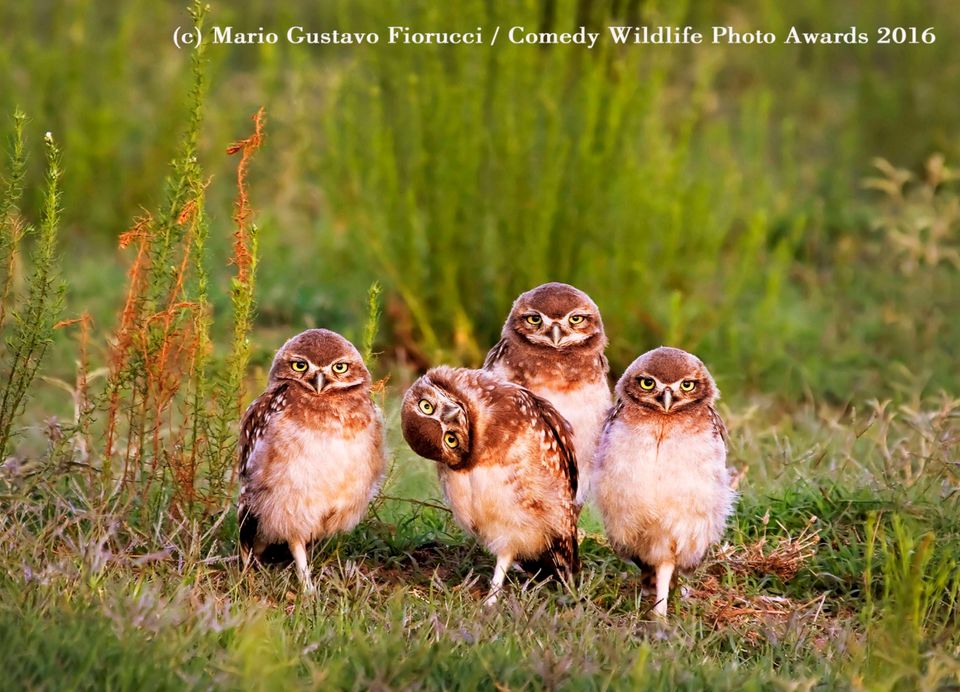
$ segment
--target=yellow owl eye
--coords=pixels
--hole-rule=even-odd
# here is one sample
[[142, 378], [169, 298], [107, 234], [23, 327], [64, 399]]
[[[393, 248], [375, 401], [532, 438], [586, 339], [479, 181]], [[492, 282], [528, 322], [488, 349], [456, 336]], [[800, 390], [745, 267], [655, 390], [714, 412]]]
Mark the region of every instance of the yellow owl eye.
[[683, 380], [680, 385], [680, 389], [684, 392], [692, 392], [696, 387], [696, 382], [692, 380]]
[[291, 362], [291, 368], [296, 372], [303, 372], [307, 371], [308, 367], [308, 362], [301, 360], [295, 360]]
[[418, 407], [423, 413], [427, 415], [431, 415], [434, 411], [434, 406], [428, 401], [422, 398], [418, 403]]
[[569, 324], [576, 325], [581, 323], [585, 320], [585, 316], [581, 315], [574, 315], [569, 318]]
[[343, 374], [347, 372], [349, 368], [348, 363], [344, 362], [338, 362], [332, 365], [332, 371], [337, 374]]
[[648, 391], [655, 389], [656, 384], [655, 379], [647, 377], [643, 377], [639, 379], [639, 384], [642, 389]]
[[446, 433], [444, 436], [444, 442], [449, 448], [453, 449], [458, 447], [459, 443], [456, 435], [452, 433]]
[[532, 325], [536, 326], [542, 324], [542, 317], [537, 314], [533, 314], [526, 316], [526, 322]]

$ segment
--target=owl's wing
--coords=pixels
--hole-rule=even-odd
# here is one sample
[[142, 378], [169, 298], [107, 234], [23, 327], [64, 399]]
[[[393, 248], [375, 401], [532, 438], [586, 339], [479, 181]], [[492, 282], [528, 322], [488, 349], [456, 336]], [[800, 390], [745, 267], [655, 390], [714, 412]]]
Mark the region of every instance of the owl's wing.
[[493, 369], [496, 364], [503, 359], [506, 354], [508, 347], [508, 343], [505, 338], [501, 338], [496, 345], [492, 347], [486, 356], [483, 366], [484, 371]]
[[284, 409], [288, 401], [287, 391], [289, 386], [287, 382], [282, 382], [269, 389], [251, 403], [241, 420], [238, 448], [238, 469], [241, 482], [247, 480], [252, 473], [254, 460], [252, 455], [257, 443], [263, 436], [272, 417]]
[[522, 403], [536, 411], [552, 439], [551, 452], [547, 457], [551, 467], [567, 485], [569, 489], [571, 504], [569, 516], [569, 526], [564, 527], [564, 531], [552, 539], [543, 554], [534, 559], [523, 560], [520, 567], [533, 574], [548, 577], [556, 575], [570, 577], [579, 570], [579, 560], [576, 524], [580, 508], [576, 503], [579, 476], [571, 428], [568, 422], [554, 407], [549, 401], [537, 396], [528, 390], [520, 388]]
[[552, 466], [566, 482], [571, 491], [572, 498], [576, 496], [578, 487], [578, 470], [571, 427], [567, 421], [554, 407], [550, 402], [536, 395], [524, 388], [520, 388], [522, 402], [538, 413], [556, 444], [556, 451], [550, 460]]
[[579, 571], [580, 567], [576, 529], [575, 526], [573, 531], [554, 538], [543, 553], [535, 558], [520, 560], [520, 568], [537, 578], [547, 578], [558, 576], [569, 578]]
[[707, 408], [713, 427], [714, 433], [723, 441], [725, 445], [728, 443], [728, 432], [726, 426], [721, 417], [713, 405], [709, 405]]
[[613, 406], [608, 413], [603, 425], [601, 435], [608, 429], [621, 413], [624, 407], [623, 401], [619, 398], [617, 398]]
[[251, 403], [241, 420], [238, 447], [238, 470], [241, 487], [238, 508], [238, 522], [240, 534], [240, 546], [246, 560], [246, 555], [253, 548], [258, 530], [258, 521], [255, 515], [249, 510], [244, 501], [245, 487], [255, 469], [256, 459], [253, 454], [257, 444], [263, 436], [271, 419], [285, 407], [288, 400], [287, 391], [289, 384], [282, 382], [269, 389]]
[[605, 378], [609, 373], [610, 368], [608, 359], [605, 354], [602, 350], [599, 356], [599, 361], [600, 371], [604, 374]]

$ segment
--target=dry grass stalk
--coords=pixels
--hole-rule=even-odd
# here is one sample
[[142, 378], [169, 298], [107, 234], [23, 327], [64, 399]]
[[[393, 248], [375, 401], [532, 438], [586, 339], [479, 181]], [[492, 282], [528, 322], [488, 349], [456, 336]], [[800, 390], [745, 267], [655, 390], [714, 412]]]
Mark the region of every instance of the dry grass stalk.
[[709, 575], [688, 594], [704, 604], [706, 619], [711, 621], [714, 629], [733, 627], [743, 628], [743, 636], [754, 644], [761, 638], [760, 628], [774, 624], [782, 625], [799, 615], [811, 616], [814, 624], [818, 621], [823, 611], [826, 594], [822, 594], [807, 600], [801, 601], [785, 597], [758, 594], [750, 595], [723, 588], [717, 576]]
[[253, 117], [254, 125], [254, 133], [248, 137], [234, 143], [227, 148], [227, 154], [232, 155], [241, 152], [241, 159], [237, 167], [236, 177], [237, 183], [237, 195], [233, 218], [235, 227], [232, 263], [237, 267], [236, 281], [243, 285], [250, 283], [254, 259], [251, 249], [249, 234], [249, 222], [252, 211], [247, 193], [246, 182], [249, 160], [262, 143], [265, 112], [262, 106]]
[[813, 557], [820, 539], [819, 530], [814, 528], [818, 518], [811, 516], [803, 530], [795, 537], [791, 536], [782, 525], [785, 535], [777, 539], [772, 546], [768, 546], [768, 538], [765, 534], [755, 542], [741, 546], [736, 546], [726, 543], [717, 550], [713, 561], [708, 568], [709, 574], [721, 574], [728, 570], [738, 574], [774, 575], [784, 582], [792, 580], [808, 560]]
[[119, 237], [119, 249], [124, 249], [137, 242], [137, 254], [128, 272], [127, 291], [124, 304], [120, 317], [120, 323], [115, 333], [110, 361], [111, 372], [108, 383], [109, 399], [107, 410], [107, 423], [104, 456], [104, 462], [108, 473], [113, 452], [117, 421], [120, 411], [120, 398], [122, 386], [119, 380], [126, 369], [131, 348], [135, 326], [141, 315], [149, 274], [150, 232], [153, 222], [151, 214], [146, 214], [136, 220], [132, 228]]

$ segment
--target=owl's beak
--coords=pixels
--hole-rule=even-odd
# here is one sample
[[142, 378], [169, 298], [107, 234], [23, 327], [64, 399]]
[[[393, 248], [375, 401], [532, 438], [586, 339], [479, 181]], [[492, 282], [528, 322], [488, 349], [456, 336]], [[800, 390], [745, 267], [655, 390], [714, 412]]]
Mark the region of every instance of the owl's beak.
[[663, 391], [662, 398], [662, 404], [665, 412], [669, 412], [673, 402], [673, 395], [672, 391], [669, 387], [665, 387]]
[[554, 346], [555, 347], [559, 346], [560, 341], [562, 337], [561, 328], [559, 323], [554, 323], [550, 331], [550, 335], [551, 341]]
[[324, 375], [322, 372], [318, 371], [314, 380], [314, 386], [317, 393], [321, 393], [326, 384], [326, 380]]
[[460, 412], [460, 408], [455, 405], [449, 404], [443, 406], [440, 416], [441, 420], [448, 423], [456, 421]]

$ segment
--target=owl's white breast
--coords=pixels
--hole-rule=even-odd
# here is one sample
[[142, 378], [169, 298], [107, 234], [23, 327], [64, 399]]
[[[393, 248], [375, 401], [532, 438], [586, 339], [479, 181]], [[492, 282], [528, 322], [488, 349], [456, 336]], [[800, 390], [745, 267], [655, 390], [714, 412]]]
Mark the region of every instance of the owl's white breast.
[[308, 541], [351, 529], [358, 523], [378, 488], [386, 468], [381, 425], [379, 419], [353, 435], [336, 432], [300, 428], [290, 425], [278, 425], [272, 434], [261, 440], [254, 451], [257, 458], [243, 497], [259, 520], [259, 530], [263, 541], [276, 542], [297, 538]]
[[710, 544], [720, 540], [736, 494], [730, 486], [724, 442], [710, 429], [694, 432], [677, 425], [642, 424], [632, 425], [616, 419], [607, 431], [599, 445], [594, 473], [595, 500], [603, 518], [607, 533], [614, 546], [651, 564], [674, 560], [679, 567], [692, 567], [699, 563]]
[[604, 380], [585, 384], [576, 388], [564, 391], [543, 387], [533, 389], [534, 393], [548, 400], [570, 424], [574, 432], [574, 439], [579, 475], [577, 502], [582, 505], [590, 495], [590, 483], [594, 456], [602, 427], [611, 404], [611, 395], [608, 383]]
[[[562, 503], [560, 498], [561, 488], [534, 468], [519, 475], [514, 464], [478, 466], [466, 471], [453, 471], [438, 465], [441, 487], [458, 523], [466, 530], [474, 535], [495, 555], [510, 554], [516, 557], [535, 557], [544, 551], [550, 539], [559, 533], [564, 524]], [[543, 500], [538, 508], [532, 509], [523, 499], [534, 497]]]

